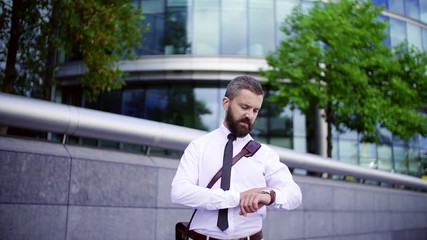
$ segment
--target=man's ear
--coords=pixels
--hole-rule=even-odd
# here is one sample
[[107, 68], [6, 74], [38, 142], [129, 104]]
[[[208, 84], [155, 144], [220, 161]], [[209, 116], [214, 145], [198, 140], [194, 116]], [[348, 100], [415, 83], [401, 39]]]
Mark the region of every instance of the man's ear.
[[230, 99], [229, 98], [224, 96], [222, 102], [222, 104], [224, 111], [227, 111], [230, 103]]

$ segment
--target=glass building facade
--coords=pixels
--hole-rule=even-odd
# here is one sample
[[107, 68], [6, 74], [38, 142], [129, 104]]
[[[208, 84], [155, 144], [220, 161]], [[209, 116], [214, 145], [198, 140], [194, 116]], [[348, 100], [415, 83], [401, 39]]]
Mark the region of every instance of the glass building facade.
[[[303, 10], [308, 10], [314, 5], [314, 1], [286, 0], [135, 0], [143, 7], [145, 19], [143, 23], [149, 25], [149, 31], [143, 35], [143, 46], [136, 51], [141, 57], [137, 60], [123, 63], [122, 69], [127, 72], [126, 85], [123, 90], [101, 95], [96, 103], [86, 103], [81, 91], [76, 83], [80, 74], [79, 62], [69, 62], [60, 68], [59, 74], [60, 86], [57, 96], [58, 100], [64, 103], [193, 128], [209, 131], [218, 127], [224, 118], [221, 102], [228, 81], [238, 75], [247, 74], [255, 76], [260, 68], [266, 67], [265, 55], [276, 49], [283, 37], [280, 28], [284, 20], [291, 12], [294, 7], [299, 7]], [[349, 132], [342, 134], [333, 132], [333, 159], [370, 168], [418, 176], [427, 175], [427, 139], [420, 136], [415, 137], [409, 141], [401, 141], [385, 130], [381, 133], [381, 140], [379, 144], [362, 143], [357, 133]], [[390, 48], [405, 40], [422, 50], [427, 51], [427, 0], [373, 0], [374, 5], [386, 6], [381, 18], [389, 22], [387, 44]], [[292, 149], [299, 152], [306, 152], [305, 116], [298, 111], [287, 108], [280, 108], [266, 101], [256, 123], [252, 135], [261, 142]], [[101, 143], [95, 140], [95, 144], [102, 145], [122, 146], [114, 143]]]

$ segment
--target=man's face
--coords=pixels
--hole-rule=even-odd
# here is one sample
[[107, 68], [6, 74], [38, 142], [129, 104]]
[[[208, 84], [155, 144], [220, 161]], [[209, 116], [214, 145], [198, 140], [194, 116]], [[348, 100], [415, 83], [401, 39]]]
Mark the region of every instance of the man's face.
[[225, 124], [229, 130], [238, 137], [243, 137], [247, 135], [252, 129], [262, 104], [263, 100], [263, 95], [257, 95], [248, 90], [241, 90], [237, 96], [232, 100], [231, 100], [224, 96], [223, 103], [223, 107], [225, 111], [226, 109]]

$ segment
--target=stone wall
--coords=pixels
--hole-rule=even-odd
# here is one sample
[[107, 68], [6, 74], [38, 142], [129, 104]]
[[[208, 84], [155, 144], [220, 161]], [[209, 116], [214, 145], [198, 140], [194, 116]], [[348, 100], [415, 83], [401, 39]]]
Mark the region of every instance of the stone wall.
[[[174, 239], [174, 224], [178, 221], [188, 221], [192, 213], [191, 209], [175, 205], [170, 202], [170, 185], [179, 160], [161, 158], [122, 152], [8, 137], [2, 136], [0, 140], [0, 239], [23, 240], [32, 239], [51, 240], [100, 239], [104, 240], [155, 239], [161, 240]], [[427, 239], [427, 194], [423, 193], [299, 176], [294, 176], [303, 191], [303, 206], [293, 211], [269, 211], [264, 227], [264, 235], [267, 240], [289, 239]]]

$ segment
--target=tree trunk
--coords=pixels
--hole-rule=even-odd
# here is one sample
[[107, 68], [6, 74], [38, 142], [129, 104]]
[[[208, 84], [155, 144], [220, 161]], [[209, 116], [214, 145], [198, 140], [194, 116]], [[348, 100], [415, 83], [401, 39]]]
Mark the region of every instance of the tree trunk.
[[306, 119], [306, 133], [307, 151], [308, 153], [317, 154], [317, 148], [316, 143], [317, 145], [316, 138], [316, 116], [315, 118], [316, 110], [316, 104], [310, 104], [310, 109], [305, 113]]
[[13, 87], [15, 83], [17, 74], [16, 73], [16, 66], [17, 56], [19, 45], [19, 41], [23, 31], [20, 22], [22, 19], [24, 9], [22, 0], [13, 0], [12, 13], [11, 18], [11, 22], [10, 35], [7, 47], [7, 57], [5, 71], [5, 77], [2, 88], [2, 91], [8, 93], [13, 93]]
[[330, 106], [328, 106], [325, 112], [326, 116], [327, 128], [327, 157], [331, 158], [332, 156], [333, 143], [332, 142], [332, 115]]
[[46, 62], [46, 66], [45, 77], [43, 85], [43, 98], [47, 100], [53, 100], [54, 96], [52, 94], [52, 88], [55, 83], [55, 73], [56, 65], [57, 51], [58, 47], [57, 45], [59, 33], [58, 34], [59, 28], [59, 18], [61, 10], [60, 3], [58, 0], [54, 0], [52, 3], [52, 12], [50, 20], [50, 31], [48, 35], [48, 49]]
[[308, 114], [306, 114], [306, 125], [307, 147], [307, 152], [315, 154], [323, 157], [327, 157], [327, 150], [326, 143], [327, 139], [325, 131], [325, 116], [324, 110], [320, 109], [318, 103], [312, 103]]

